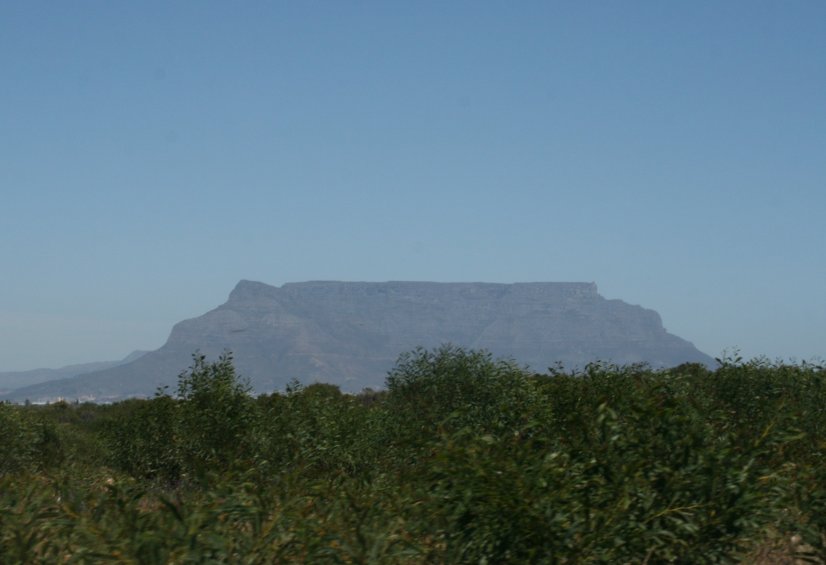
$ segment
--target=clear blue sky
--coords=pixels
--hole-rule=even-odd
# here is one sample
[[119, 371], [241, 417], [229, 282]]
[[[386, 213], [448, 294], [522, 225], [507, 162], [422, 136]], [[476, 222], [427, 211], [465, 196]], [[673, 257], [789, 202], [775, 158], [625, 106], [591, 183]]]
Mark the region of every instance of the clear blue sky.
[[695, 2], [437, 2], [417, 1], [175, 2], [37, 1], [0, 2], [0, 371], [121, 358], [133, 350], [161, 347], [174, 323], [222, 304], [239, 278], [275, 284], [302, 280], [595, 281], [602, 295], [658, 310], [667, 329], [714, 356], [737, 346], [745, 357], [826, 358], [826, 3], [820, 0]]

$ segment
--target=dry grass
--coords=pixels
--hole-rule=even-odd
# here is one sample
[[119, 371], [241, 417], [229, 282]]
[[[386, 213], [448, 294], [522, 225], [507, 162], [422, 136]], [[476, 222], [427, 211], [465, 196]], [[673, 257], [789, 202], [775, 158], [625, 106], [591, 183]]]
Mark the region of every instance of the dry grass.
[[743, 562], [753, 565], [825, 565], [824, 560], [816, 555], [812, 547], [804, 543], [799, 535], [794, 535], [788, 538], [777, 538], [770, 542], [764, 543], [746, 557]]

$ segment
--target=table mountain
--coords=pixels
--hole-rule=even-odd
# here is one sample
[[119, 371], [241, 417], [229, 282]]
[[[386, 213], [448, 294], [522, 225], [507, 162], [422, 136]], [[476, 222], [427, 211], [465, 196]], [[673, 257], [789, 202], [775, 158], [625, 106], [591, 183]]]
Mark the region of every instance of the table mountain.
[[510, 357], [540, 373], [560, 362], [567, 368], [581, 367], [595, 359], [620, 364], [646, 362], [655, 367], [673, 366], [686, 362], [713, 363], [712, 359], [681, 338], [667, 333], [657, 312], [600, 296], [594, 283], [519, 283], [513, 284], [402, 282], [302, 282], [276, 287], [257, 282], [240, 281], [225, 304], [199, 317], [176, 323], [166, 344], [130, 363], [66, 380], [56, 381], [14, 391], [8, 398], [41, 400], [58, 397], [101, 400], [150, 395], [161, 385], [174, 385], [197, 349], [212, 359], [225, 350], [232, 351], [239, 374], [250, 379], [256, 393], [282, 389], [293, 378], [306, 383], [317, 381], [337, 384], [347, 391], [382, 387], [387, 371], [392, 368], [399, 354], [420, 346], [428, 348], [447, 343], [475, 349], [485, 349], [497, 356]]

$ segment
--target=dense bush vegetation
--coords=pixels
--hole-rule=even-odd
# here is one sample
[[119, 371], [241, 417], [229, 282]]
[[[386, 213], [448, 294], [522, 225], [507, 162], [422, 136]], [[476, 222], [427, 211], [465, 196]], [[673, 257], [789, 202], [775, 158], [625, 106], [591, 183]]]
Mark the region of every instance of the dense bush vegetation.
[[226, 355], [212, 364], [197, 354], [190, 370], [180, 376], [176, 393], [104, 406], [59, 403], [46, 406], [0, 405], [0, 562], [157, 563], [209, 562], [416, 563], [685, 563], [768, 562], [792, 555], [820, 563], [826, 556], [826, 374], [820, 366], [723, 359], [714, 372], [696, 364], [655, 371], [642, 366], [618, 367], [594, 364], [573, 373], [556, 368], [541, 376], [485, 353], [447, 347], [404, 354], [387, 378], [387, 389], [348, 396], [332, 385], [291, 383], [285, 392], [253, 398]]

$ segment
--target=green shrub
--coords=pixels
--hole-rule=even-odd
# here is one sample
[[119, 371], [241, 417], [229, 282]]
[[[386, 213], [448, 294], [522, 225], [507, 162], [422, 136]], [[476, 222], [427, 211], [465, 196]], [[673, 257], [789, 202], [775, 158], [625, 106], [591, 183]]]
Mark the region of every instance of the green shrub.
[[0, 475], [33, 467], [36, 463], [36, 445], [40, 438], [38, 427], [26, 417], [19, 408], [8, 404], [0, 403]]
[[177, 401], [166, 395], [157, 395], [156, 398], [124, 401], [119, 408], [119, 415], [115, 417], [105, 431], [105, 435], [110, 453], [110, 462], [117, 468], [139, 478], [155, 480], [170, 484], [177, 482], [181, 476], [181, 464], [179, 426], [179, 406]]
[[399, 435], [394, 439], [398, 443], [413, 445], [426, 443], [442, 434], [469, 428], [481, 433], [505, 434], [514, 432], [522, 428], [534, 409], [538, 409], [534, 383], [528, 377], [527, 372], [512, 361], [493, 358], [488, 351], [470, 351], [454, 346], [446, 345], [434, 350], [418, 349], [401, 357], [386, 379], [388, 393], [385, 403], [387, 413]]
[[644, 366], [618, 367], [595, 363], [578, 372], [530, 375], [512, 362], [493, 359], [489, 354], [447, 346], [405, 354], [388, 377], [388, 391], [351, 396], [330, 385], [289, 386], [286, 393], [251, 398], [226, 355], [213, 364], [196, 354], [193, 366], [179, 377], [178, 394], [105, 406], [57, 404], [45, 407], [0, 405], [0, 562], [141, 562], [485, 563], [729, 563], [799, 538], [809, 560], [826, 559], [826, 427], [823, 367], [734, 360], [713, 371], [692, 364], [658, 372]]
[[54, 424], [41, 418], [30, 409], [0, 402], [0, 475], [21, 471], [58, 466], [63, 462], [64, 454], [60, 436]]

